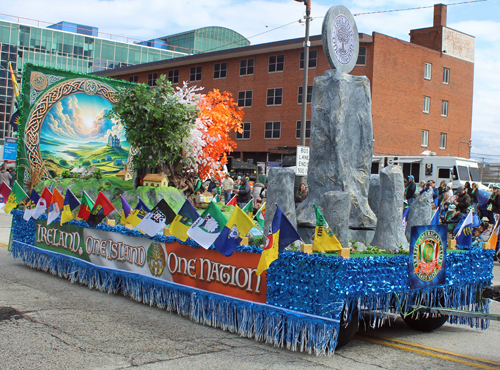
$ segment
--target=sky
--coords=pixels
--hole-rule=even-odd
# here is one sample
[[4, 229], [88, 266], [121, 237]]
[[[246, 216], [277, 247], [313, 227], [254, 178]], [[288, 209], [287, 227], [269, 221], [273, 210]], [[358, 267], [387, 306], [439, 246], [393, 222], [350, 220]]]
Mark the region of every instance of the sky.
[[[147, 40], [207, 26], [227, 27], [240, 33], [255, 44], [305, 36], [304, 24], [297, 21], [305, 15], [305, 4], [290, 0], [151, 0], [146, 1], [132, 0], [77, 0], [69, 2], [65, 0], [17, 0], [2, 4], [1, 13], [53, 23], [65, 21], [98, 27], [100, 32], [143, 40]], [[465, 4], [451, 5], [468, 0], [342, 0], [335, 1], [320, 0], [311, 0], [311, 35], [320, 34], [323, 16], [332, 5], [344, 5], [354, 14], [359, 32], [369, 34], [376, 32], [409, 41], [409, 31], [413, 29], [431, 27], [433, 22], [433, 5], [440, 2], [448, 5], [447, 26], [476, 37], [474, 96], [472, 126], [472, 156], [500, 163], [500, 114], [498, 114], [500, 98], [500, 0], [477, 1]], [[364, 13], [413, 8], [421, 9], [371, 14], [359, 14]], [[1, 15], [2, 19], [13, 20]]]

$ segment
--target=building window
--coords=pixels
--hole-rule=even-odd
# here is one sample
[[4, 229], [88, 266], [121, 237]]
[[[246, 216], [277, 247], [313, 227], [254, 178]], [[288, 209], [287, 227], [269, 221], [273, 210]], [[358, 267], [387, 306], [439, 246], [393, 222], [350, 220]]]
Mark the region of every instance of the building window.
[[367, 51], [367, 47], [361, 46], [359, 48], [358, 58], [356, 64], [357, 65], [366, 65], [366, 59]]
[[449, 82], [450, 70], [448, 68], [444, 68], [443, 71], [443, 83], [445, 84], [449, 84]]
[[158, 78], [158, 73], [151, 73], [149, 74], [148, 75], [148, 85], [151, 86], [155, 86], [157, 85], [156, 81]]
[[441, 116], [446, 117], [447, 117], [448, 113], [448, 101], [444, 101], [443, 99], [442, 104], [442, 109]]
[[[312, 121], [308, 120], [306, 122], [306, 128], [305, 137], [306, 139], [310, 139], [311, 133], [311, 122]], [[301, 120], [297, 120], [299, 121], [296, 121], [296, 139], [300, 139], [301, 131]]]
[[191, 67], [190, 70], [190, 82], [197, 81], [201, 81], [202, 77], [202, 66], [199, 66], [195, 67]]
[[240, 91], [238, 94], [238, 106], [241, 107], [245, 107], [247, 108], [252, 106], [252, 103], [253, 91]]
[[425, 63], [424, 74], [424, 79], [431, 80], [431, 69], [432, 65], [429, 63]]
[[176, 70], [172, 70], [168, 71], [168, 81], [169, 81], [173, 84], [178, 84], [179, 80], [179, 69], [174, 69]]
[[427, 130], [423, 130], [422, 133], [421, 146], [423, 147], [427, 147], [428, 145], [428, 132]]
[[236, 139], [242, 139], [242, 140], [246, 139], [250, 139], [251, 125], [251, 123], [250, 122], [246, 122], [242, 124], [243, 133], [237, 132], [236, 133]]
[[[312, 95], [313, 87], [314, 86], [310, 85], [307, 88], [307, 103], [311, 103], [312, 99]], [[303, 86], [299, 86], [298, 91], [298, 104], [302, 104], [303, 94]]]
[[281, 88], [274, 88], [272, 89], [268, 89], [267, 92], [267, 106], [281, 105], [282, 103], [282, 95], [283, 89]]
[[138, 83], [138, 75], [134, 75], [136, 76], [129, 76], [129, 82]]
[[223, 62], [225, 63], [215, 63], [214, 66], [214, 79], [226, 78], [227, 74], [227, 63]]
[[423, 112], [425, 113], [429, 113], [430, 111], [430, 97], [428, 97], [424, 96], [423, 107]]
[[279, 139], [280, 137], [281, 122], [266, 122], [265, 125], [265, 139]]
[[[309, 53], [309, 63], [308, 67], [311, 68], [316, 68], [317, 66], [317, 50], [310, 50]], [[300, 54], [299, 67], [301, 69], [305, 68], [304, 67], [304, 52], [303, 50]]]
[[446, 149], [447, 135], [446, 133], [441, 133], [440, 140], [440, 149]]
[[253, 75], [254, 71], [254, 59], [245, 59], [240, 61], [240, 76], [242, 76]]
[[269, 59], [269, 72], [282, 72], [284, 69], [284, 63], [285, 57], [282, 53], [281, 55], [270, 56]]

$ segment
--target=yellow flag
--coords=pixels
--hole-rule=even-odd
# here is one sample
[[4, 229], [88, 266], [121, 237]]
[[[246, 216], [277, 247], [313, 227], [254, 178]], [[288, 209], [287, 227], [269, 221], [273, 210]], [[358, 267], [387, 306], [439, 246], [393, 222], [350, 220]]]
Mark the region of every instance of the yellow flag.
[[337, 251], [343, 249], [340, 243], [334, 234], [318, 208], [315, 204], [314, 206], [316, 214], [317, 222], [315, 230], [315, 235], [312, 249], [315, 251]]
[[266, 244], [263, 251], [257, 268], [256, 275], [259, 276], [266, 270], [268, 269], [272, 262], [278, 259], [279, 253], [279, 234], [280, 232], [278, 228], [277, 233], [268, 235], [266, 240]]

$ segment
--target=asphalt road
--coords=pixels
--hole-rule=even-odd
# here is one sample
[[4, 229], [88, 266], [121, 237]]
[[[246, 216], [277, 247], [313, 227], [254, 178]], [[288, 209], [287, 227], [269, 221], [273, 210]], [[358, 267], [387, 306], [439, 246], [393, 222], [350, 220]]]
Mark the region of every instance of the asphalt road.
[[[0, 248], [0, 369], [124, 369], [128, 368], [151, 369], [349, 369], [500, 369], [500, 322], [492, 321], [489, 329], [484, 331], [459, 325], [446, 325], [434, 332], [423, 333], [410, 330], [400, 318], [377, 329], [361, 328], [356, 338], [344, 348], [337, 350], [333, 357], [322, 357], [280, 349], [226, 332], [194, 323], [187, 319], [154, 307], [146, 306], [119, 295], [107, 294], [25, 266], [11, 256], [6, 249]], [[10, 217], [0, 212], [0, 243], [8, 243]], [[495, 284], [500, 284], [500, 265], [494, 266]], [[492, 302], [490, 312], [500, 314], [500, 303]]]

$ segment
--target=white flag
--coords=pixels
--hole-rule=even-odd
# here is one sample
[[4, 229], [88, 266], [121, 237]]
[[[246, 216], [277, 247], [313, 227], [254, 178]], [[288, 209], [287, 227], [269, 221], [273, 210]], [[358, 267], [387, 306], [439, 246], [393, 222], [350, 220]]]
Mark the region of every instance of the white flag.
[[47, 225], [49, 225], [51, 223], [59, 216], [60, 212], [59, 206], [58, 203], [53, 203], [52, 205], [52, 209], [49, 211], [47, 219]]
[[47, 209], [47, 201], [45, 198], [41, 197], [40, 197], [34, 210], [33, 211], [32, 216], [34, 219], [38, 219]]

